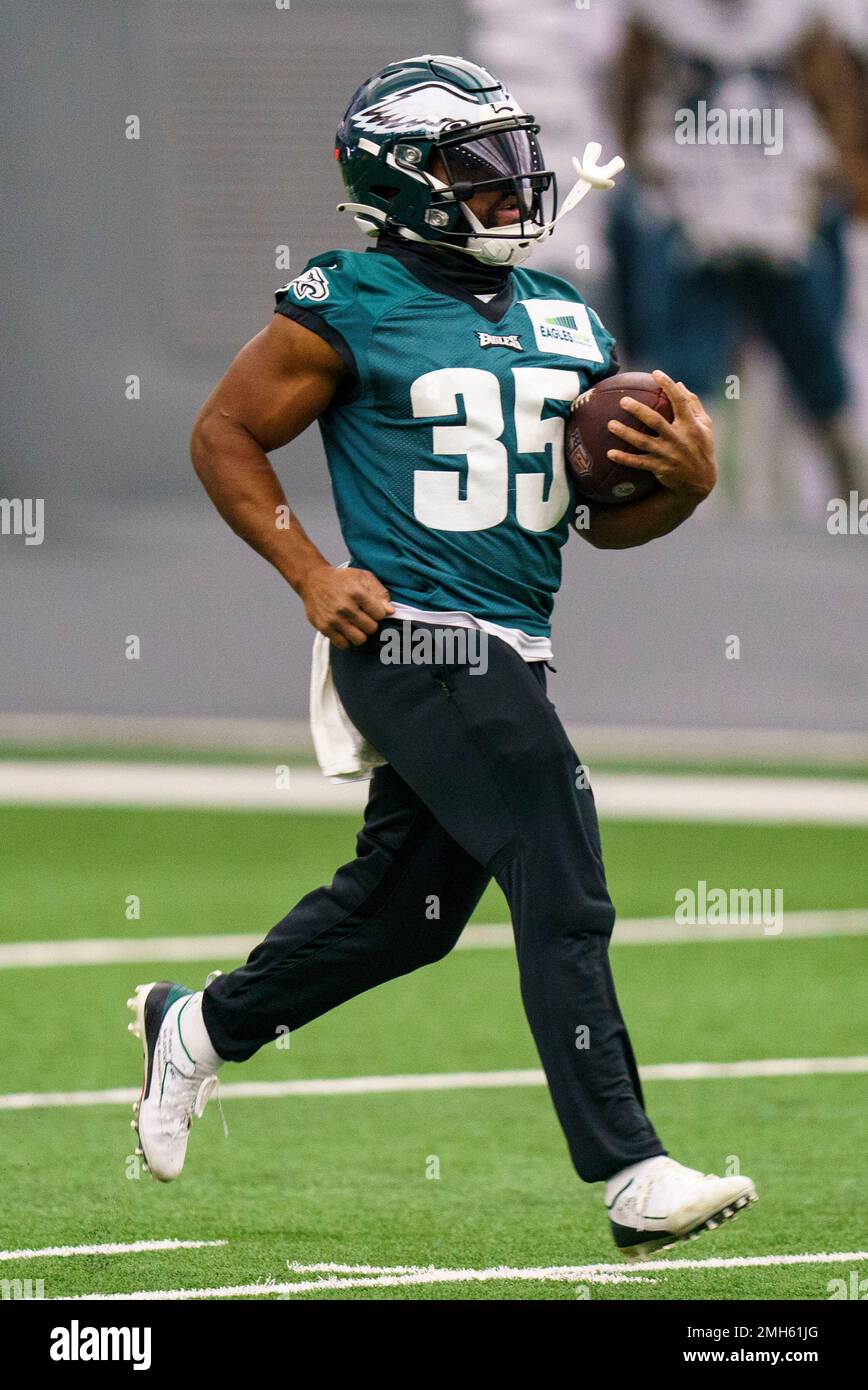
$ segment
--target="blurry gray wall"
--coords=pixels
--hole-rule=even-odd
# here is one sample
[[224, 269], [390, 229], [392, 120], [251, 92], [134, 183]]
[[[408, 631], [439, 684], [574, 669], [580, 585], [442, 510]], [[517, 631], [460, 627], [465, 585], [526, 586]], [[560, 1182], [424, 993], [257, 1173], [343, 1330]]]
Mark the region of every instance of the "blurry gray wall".
[[[336, 122], [356, 85], [385, 61], [421, 52], [456, 52], [497, 65], [464, 28], [461, 0], [293, 0], [289, 13], [264, 0], [5, 0], [0, 38], [6, 165], [0, 244], [5, 280], [0, 497], [44, 497], [46, 538], [40, 547], [0, 534], [0, 710], [112, 714], [298, 716], [305, 713], [311, 633], [297, 600], [271, 570], [229, 533], [202, 492], [187, 461], [187, 438], [196, 410], [238, 347], [270, 319], [273, 289], [289, 277], [274, 266], [275, 246], [289, 244], [293, 272], [315, 251], [364, 244], [352, 223], [333, 210], [343, 191], [331, 153]], [[646, 549], [602, 554], [572, 540], [555, 625], [558, 671], [551, 688], [563, 717], [573, 721], [868, 729], [868, 548], [861, 536], [829, 537], [822, 522], [756, 529], [708, 516]], [[291, 500], [330, 560], [343, 558], [319, 438], [313, 429], [275, 458]], [[130, 633], [142, 639], [141, 660], [126, 661], [123, 644]], [[142, 400], [125, 400], [124, 378], [141, 377]], [[723, 659], [729, 634], [742, 637], [741, 660]], [[127, 115], [141, 118], [141, 140], [123, 137]], [[546, 63], [546, 32], [540, 32], [538, 62]]]
[[[336, 125], [354, 88], [386, 62], [422, 51], [455, 51], [461, 39], [459, 0], [443, 0], [435, 9], [421, 0], [293, 0], [289, 12], [265, 0], [52, 0], [36, 4], [6, 1], [3, 16], [2, 98], [9, 165], [2, 240], [9, 263], [5, 324], [12, 343], [4, 372], [2, 494], [38, 493], [52, 499], [190, 493], [198, 486], [186, 462], [186, 443], [194, 412], [235, 351], [270, 318], [274, 289], [291, 277], [275, 267], [275, 247], [288, 245], [293, 273], [321, 249], [362, 242], [349, 218], [334, 211], [344, 189], [332, 154]], [[128, 373], [141, 376], [141, 400], [126, 401], [123, 382]], [[141, 120], [141, 139], [125, 139], [125, 118], [132, 113]]]

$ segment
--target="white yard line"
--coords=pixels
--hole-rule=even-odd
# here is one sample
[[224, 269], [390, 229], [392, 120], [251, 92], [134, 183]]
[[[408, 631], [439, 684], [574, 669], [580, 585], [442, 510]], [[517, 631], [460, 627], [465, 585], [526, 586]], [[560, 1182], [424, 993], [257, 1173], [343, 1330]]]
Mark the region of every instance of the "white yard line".
[[[367, 1277], [328, 1277], [288, 1282], [268, 1282], [199, 1289], [147, 1290], [131, 1293], [92, 1294], [67, 1296], [68, 1301], [171, 1301], [216, 1298], [271, 1297], [290, 1297], [305, 1293], [365, 1288], [414, 1287], [436, 1284], [463, 1284], [504, 1280], [531, 1282], [579, 1282], [575, 1277], [542, 1269], [505, 1270], [465, 1270], [433, 1269], [416, 1274]], [[623, 1268], [616, 1273], [586, 1274], [582, 1282], [598, 1284], [654, 1284], [657, 1280], [627, 1271]]]
[[289, 1265], [291, 1271], [301, 1273], [323, 1270], [323, 1276], [318, 1279], [275, 1282], [267, 1281], [250, 1284], [191, 1289], [144, 1290], [133, 1293], [80, 1295], [76, 1301], [182, 1300], [216, 1298], [263, 1297], [290, 1297], [305, 1293], [327, 1292], [350, 1288], [420, 1287], [437, 1284], [463, 1284], [508, 1281], [522, 1282], [605, 1283], [660, 1282], [646, 1277], [651, 1272], [671, 1273], [686, 1270], [748, 1269], [781, 1266], [862, 1262], [868, 1259], [868, 1251], [854, 1251], [681, 1260], [650, 1260], [633, 1269], [621, 1263], [519, 1268], [507, 1266], [486, 1268], [384, 1267], [374, 1273], [369, 1266]]
[[[548, 1272], [558, 1275], [579, 1275], [629, 1271], [656, 1271], [747, 1268], [816, 1263], [831, 1263], [848, 1260], [857, 1262], [868, 1261], [868, 1251], [781, 1254], [750, 1256], [691, 1258], [680, 1259], [676, 1257], [642, 1261], [640, 1265], [625, 1266], [623, 1261], [597, 1263], [573, 1266], [539, 1267], [539, 1272]], [[292, 1274], [363, 1274], [378, 1275], [428, 1273], [438, 1267], [430, 1265], [407, 1265], [381, 1266], [332, 1262], [314, 1263], [287, 1261], [286, 1268]], [[511, 1273], [520, 1274], [523, 1270], [506, 1266]], [[492, 1269], [478, 1272], [491, 1273]]]
[[[791, 938], [822, 938], [840, 936], [859, 936], [868, 934], [868, 909], [789, 911], [784, 909], [781, 915], [781, 932], [768, 936], [762, 924], [741, 923], [731, 924], [677, 924], [673, 917], [623, 918], [616, 921], [612, 943], [617, 946], [758, 940], [768, 941]], [[504, 924], [474, 924], [467, 928], [457, 943], [459, 949], [512, 949], [514, 943], [511, 925]], [[4, 947], [0, 946], [0, 968], [4, 962]], [[61, 950], [74, 943], [60, 942]]]
[[[245, 958], [262, 939], [262, 933], [145, 937], [86, 938], [40, 942], [23, 941], [0, 944], [0, 969], [129, 963], [214, 961]], [[783, 913], [781, 934], [767, 937], [762, 925], [677, 925], [672, 917], [623, 919], [615, 924], [614, 945], [674, 944], [710, 941], [776, 940], [789, 937], [812, 938], [868, 934], [868, 909]], [[458, 949], [513, 949], [512, 928], [506, 924], [479, 924], [468, 927], [458, 942]]]
[[649, 1081], [685, 1081], [711, 1079], [754, 1079], [817, 1075], [868, 1074], [868, 1056], [839, 1057], [763, 1059], [754, 1061], [716, 1062], [692, 1062], [648, 1065], [639, 1069], [643, 1079]]
[[145, 1240], [128, 1243], [109, 1243], [73, 1246], [52, 1246], [41, 1248], [0, 1251], [0, 1261], [18, 1261], [40, 1258], [63, 1258], [94, 1255], [116, 1255], [218, 1247], [228, 1244], [226, 1239], [208, 1240], [186, 1240], [164, 1239], [160, 1240]]
[[254, 934], [227, 934], [184, 937], [94, 938], [49, 942], [19, 942], [0, 945], [0, 968], [46, 968], [54, 966], [101, 965], [119, 963], [182, 962], [220, 959], [245, 958], [263, 936]]
[[[293, 1097], [382, 1094], [544, 1086], [546, 1077], [538, 1068], [495, 1071], [470, 1071], [424, 1074], [399, 1074], [299, 1080], [225, 1083], [220, 1089], [224, 1099], [271, 1099]], [[697, 1061], [640, 1066], [640, 1074], [644, 1081], [690, 1081], [712, 1079], [757, 1079], [817, 1075], [868, 1075], [868, 1056], [766, 1059], [729, 1062]], [[130, 1104], [139, 1096], [138, 1087], [66, 1092], [25, 1092], [0, 1095], [0, 1111]]]
[[[293, 769], [285, 787], [277, 785], [275, 769], [265, 766], [10, 760], [0, 762], [0, 802], [8, 804], [146, 806], [286, 811], [358, 811], [366, 800], [368, 783], [331, 784], [313, 769]], [[868, 782], [819, 778], [694, 775], [605, 772], [593, 776], [594, 792], [601, 815], [607, 819], [693, 820], [722, 822], [868, 825]]]

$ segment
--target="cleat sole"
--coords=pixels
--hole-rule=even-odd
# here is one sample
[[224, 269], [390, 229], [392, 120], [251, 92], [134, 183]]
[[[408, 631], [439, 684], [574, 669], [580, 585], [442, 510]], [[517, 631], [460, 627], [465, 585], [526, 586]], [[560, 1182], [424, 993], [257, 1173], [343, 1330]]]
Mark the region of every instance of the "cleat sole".
[[696, 1240], [705, 1231], [714, 1231], [727, 1222], [735, 1219], [739, 1212], [758, 1201], [756, 1191], [751, 1191], [726, 1207], [710, 1215], [690, 1230], [679, 1235], [669, 1233], [640, 1242], [635, 1245], [620, 1248], [619, 1252], [628, 1262], [639, 1262], [657, 1254], [672, 1250], [680, 1243]]
[[[134, 1117], [130, 1126], [136, 1133], [139, 1144], [135, 1151], [137, 1156], [145, 1158], [138, 1129], [138, 1119], [140, 1106], [148, 1083], [149, 1060], [145, 1024], [145, 1009], [148, 996], [156, 982], [151, 982], [137, 986], [132, 995], [126, 1002], [127, 1007], [134, 1015], [133, 1021], [128, 1024], [128, 1031], [139, 1040], [143, 1048], [144, 1072], [142, 1087], [139, 1098], [132, 1103], [132, 1112]], [[142, 1171], [149, 1173], [148, 1163], [142, 1162]]]

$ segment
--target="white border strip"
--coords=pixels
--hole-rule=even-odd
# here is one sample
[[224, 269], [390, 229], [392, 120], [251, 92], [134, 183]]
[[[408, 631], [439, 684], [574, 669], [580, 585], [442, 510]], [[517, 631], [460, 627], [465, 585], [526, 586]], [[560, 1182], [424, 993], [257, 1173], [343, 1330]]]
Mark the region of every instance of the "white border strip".
[[[798, 765], [810, 762], [868, 768], [868, 735], [865, 731], [797, 730], [687, 726], [571, 724], [566, 728], [572, 742], [591, 763], [594, 758], [634, 759], [652, 763], [668, 758], [675, 760], [787, 762]], [[0, 741], [33, 747], [54, 743], [105, 743], [121, 747], [152, 746], [270, 754], [276, 750], [313, 755], [308, 720], [275, 720], [194, 716], [126, 716], [0, 712]]]
[[[445, 1073], [380, 1075], [317, 1079], [227, 1083], [220, 1088], [224, 1099], [270, 1099], [295, 1097], [361, 1095], [545, 1086], [545, 1074], [537, 1068], [495, 1071], [468, 1071]], [[690, 1081], [714, 1079], [757, 1079], [817, 1075], [868, 1075], [868, 1056], [792, 1058], [728, 1062], [697, 1061], [640, 1066], [643, 1081]], [[139, 1096], [139, 1088], [113, 1088], [104, 1090], [60, 1092], [25, 1092], [0, 1095], [0, 1112], [50, 1108], [67, 1108], [130, 1104]]]
[[[174, 807], [291, 812], [358, 812], [368, 798], [368, 782], [331, 783], [313, 768], [291, 769], [286, 786], [278, 784], [275, 768], [267, 766], [137, 762], [0, 760], [0, 802], [7, 804], [97, 806]], [[636, 819], [741, 823], [775, 823], [868, 826], [868, 781], [828, 778], [615, 772], [592, 773], [591, 779], [599, 812], [604, 819]]]
[[[0, 969], [109, 965], [117, 963], [187, 962], [227, 960], [246, 957], [262, 939], [262, 933], [151, 937], [91, 938], [38, 942], [23, 941], [0, 944]], [[677, 925], [671, 917], [626, 919], [616, 922], [612, 945], [680, 944], [684, 943], [859, 936], [868, 934], [868, 908], [827, 912], [784, 913], [782, 933], [769, 938], [761, 925]], [[458, 949], [513, 949], [513, 932], [509, 924], [481, 924], [468, 926], [456, 945]]]

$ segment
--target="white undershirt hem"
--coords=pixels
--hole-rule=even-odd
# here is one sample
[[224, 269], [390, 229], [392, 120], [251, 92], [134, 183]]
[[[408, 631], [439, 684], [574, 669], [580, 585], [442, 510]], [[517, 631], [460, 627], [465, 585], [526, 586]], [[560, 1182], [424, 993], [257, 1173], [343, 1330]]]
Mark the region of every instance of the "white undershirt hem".
[[527, 634], [520, 629], [503, 626], [461, 611], [440, 612], [424, 610], [395, 602], [393, 617], [404, 620], [481, 630], [500, 639], [515, 650], [525, 662], [550, 661], [553, 655], [550, 637]]

